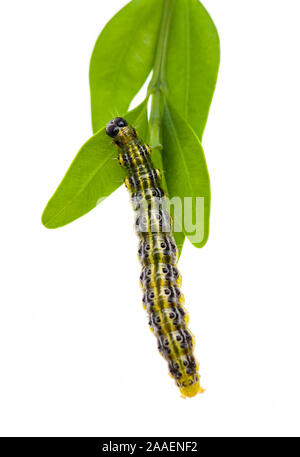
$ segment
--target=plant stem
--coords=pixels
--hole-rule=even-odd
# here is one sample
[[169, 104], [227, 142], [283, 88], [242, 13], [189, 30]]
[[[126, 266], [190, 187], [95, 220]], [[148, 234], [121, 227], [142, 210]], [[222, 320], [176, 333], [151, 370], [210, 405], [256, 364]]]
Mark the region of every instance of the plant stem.
[[150, 143], [153, 149], [154, 148], [162, 150], [161, 139], [161, 120], [163, 115], [164, 99], [167, 92], [166, 73], [166, 55], [169, 29], [174, 6], [176, 0], [165, 0], [164, 8], [162, 16], [160, 33], [158, 41], [156, 54], [153, 71], [153, 75], [148, 87], [148, 94], [151, 95], [151, 110], [149, 122], [150, 138]]

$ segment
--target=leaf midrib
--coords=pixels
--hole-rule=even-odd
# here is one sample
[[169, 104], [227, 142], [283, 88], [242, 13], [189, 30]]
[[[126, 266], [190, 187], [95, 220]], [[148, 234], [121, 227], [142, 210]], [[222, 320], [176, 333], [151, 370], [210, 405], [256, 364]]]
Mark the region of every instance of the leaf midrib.
[[[182, 148], [178, 138], [176, 128], [175, 128], [171, 114], [167, 104], [165, 105], [170, 121], [170, 125], [173, 132], [173, 136], [175, 140], [178, 147], [179, 152], [180, 150], [180, 154], [185, 170], [185, 171], [187, 178], [189, 177], [188, 169]], [[193, 189], [190, 183], [190, 181], [191, 180], [187, 179], [187, 182], [191, 192], [191, 195], [193, 195]]]
[[189, 0], [185, 0], [185, 18], [186, 34], [186, 38], [185, 42], [186, 46], [186, 79], [185, 77], [186, 83], [184, 101], [184, 109], [185, 119], [188, 119], [188, 104], [189, 92], [190, 76], [189, 78], [190, 72], [190, 24], [189, 17], [190, 19], [189, 6]]

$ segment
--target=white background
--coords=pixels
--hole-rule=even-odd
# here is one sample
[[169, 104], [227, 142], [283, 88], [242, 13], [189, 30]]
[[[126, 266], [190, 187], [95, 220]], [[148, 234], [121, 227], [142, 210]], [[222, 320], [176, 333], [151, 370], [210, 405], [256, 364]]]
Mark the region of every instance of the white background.
[[299, 435], [300, 384], [299, 187], [300, 152], [299, 143], [300, 69], [299, 56], [300, 36], [299, 23], [300, 5], [298, 0], [205, 0], [205, 5], [216, 23], [221, 39], [221, 64], [218, 82], [203, 142], [211, 178], [212, 192], [211, 230], [209, 242], [201, 251], [186, 243], [179, 265], [183, 276], [183, 290], [191, 319], [190, 327], [196, 336], [196, 351], [206, 392], [193, 399], [182, 399], [167, 372], [166, 362], [158, 355], [155, 339], [148, 328], [138, 281], [140, 267], [136, 257], [137, 239], [133, 230], [133, 216], [126, 190], [121, 188], [92, 212], [72, 224], [57, 230], [48, 230], [40, 224], [41, 213], [80, 146], [91, 136], [88, 72], [89, 60], [96, 38], [107, 21], [126, 2], [122, 0], [15, 1], [1, 3], [0, 19], [1, 67], [0, 101], [1, 189], [0, 426], [0, 435], [43, 436], [200, 436]]

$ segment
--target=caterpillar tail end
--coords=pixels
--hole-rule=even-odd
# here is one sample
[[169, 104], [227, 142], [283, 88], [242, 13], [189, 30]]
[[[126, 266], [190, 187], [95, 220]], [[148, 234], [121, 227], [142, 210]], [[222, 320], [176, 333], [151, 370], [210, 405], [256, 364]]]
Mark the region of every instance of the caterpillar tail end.
[[200, 382], [197, 382], [192, 385], [187, 386], [185, 387], [181, 387], [180, 390], [181, 393], [183, 398], [189, 397], [190, 398], [195, 396], [199, 393], [203, 393], [205, 390], [200, 386]]

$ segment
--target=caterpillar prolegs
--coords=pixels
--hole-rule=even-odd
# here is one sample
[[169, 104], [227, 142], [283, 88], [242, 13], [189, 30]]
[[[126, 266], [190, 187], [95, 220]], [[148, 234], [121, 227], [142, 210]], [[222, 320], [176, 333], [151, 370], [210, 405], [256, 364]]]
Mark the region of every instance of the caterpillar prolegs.
[[128, 170], [128, 174], [125, 180], [125, 184], [130, 193], [133, 207], [136, 214], [135, 223], [136, 230], [140, 239], [138, 253], [142, 268], [140, 279], [144, 294], [143, 303], [149, 317], [149, 324], [157, 339], [159, 350], [168, 363], [170, 375], [173, 377], [183, 396], [192, 397], [203, 390], [200, 386], [200, 378], [198, 372], [198, 364], [193, 354], [194, 338], [187, 326], [188, 316], [183, 306], [184, 299], [180, 290], [181, 276], [176, 266], [177, 260], [177, 247], [172, 235], [172, 224], [170, 216], [164, 205], [165, 194], [161, 186], [161, 178], [159, 170], [155, 169], [150, 158], [151, 151], [148, 145], [144, 144], [138, 137], [134, 128], [128, 125], [124, 119], [116, 118], [107, 125], [106, 131], [120, 150], [118, 158], [120, 165]]

